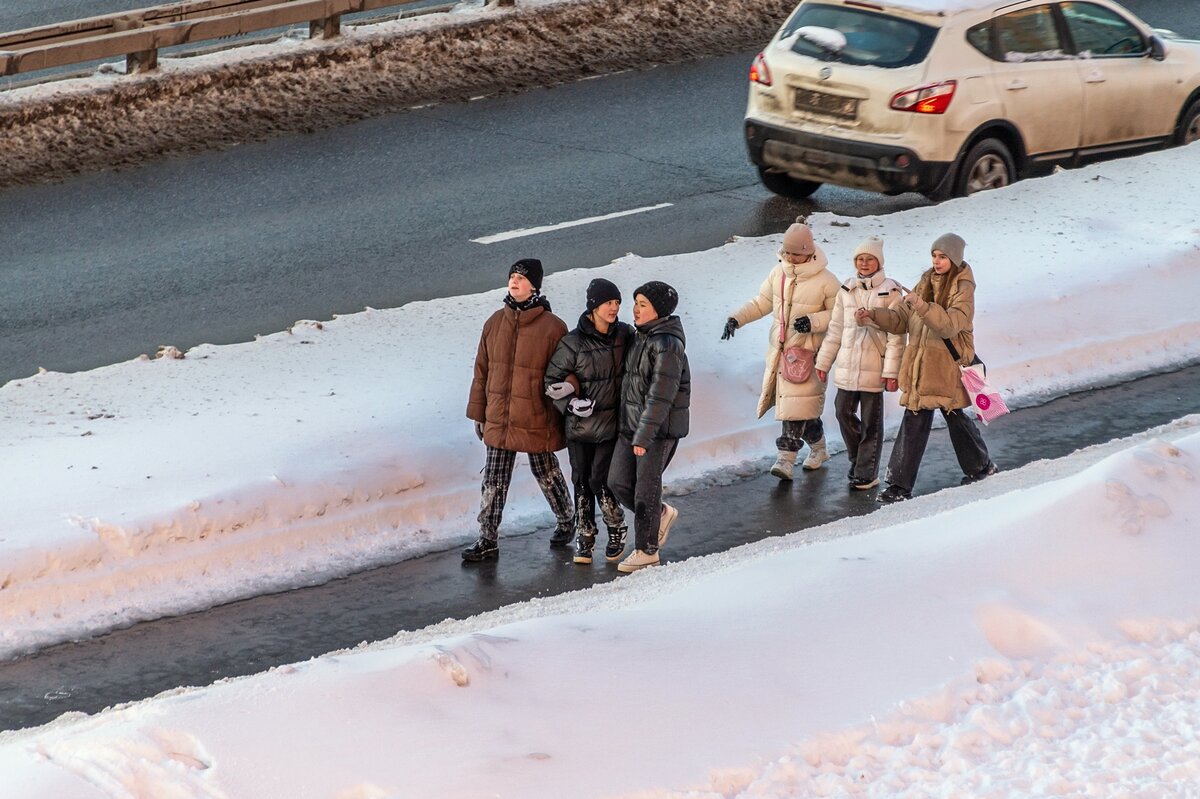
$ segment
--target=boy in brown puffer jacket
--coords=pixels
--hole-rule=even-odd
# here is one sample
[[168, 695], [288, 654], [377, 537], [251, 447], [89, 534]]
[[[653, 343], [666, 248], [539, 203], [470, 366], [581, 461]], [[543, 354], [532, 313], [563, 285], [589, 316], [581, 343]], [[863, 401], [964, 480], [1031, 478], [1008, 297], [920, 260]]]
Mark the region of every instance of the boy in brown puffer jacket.
[[568, 332], [565, 323], [551, 312], [550, 304], [540, 293], [544, 269], [537, 259], [521, 259], [510, 268], [504, 305], [485, 322], [475, 361], [474, 373], [466, 415], [475, 422], [476, 435], [486, 444], [487, 452], [482, 484], [478, 540], [461, 554], [466, 562], [498, 559], [498, 531], [517, 453], [526, 453], [533, 473], [558, 522], [550, 546], [569, 546], [573, 532], [573, 513], [570, 494], [555, 453], [566, 446], [562, 416], [542, 390], [545, 371], [557, 343]]

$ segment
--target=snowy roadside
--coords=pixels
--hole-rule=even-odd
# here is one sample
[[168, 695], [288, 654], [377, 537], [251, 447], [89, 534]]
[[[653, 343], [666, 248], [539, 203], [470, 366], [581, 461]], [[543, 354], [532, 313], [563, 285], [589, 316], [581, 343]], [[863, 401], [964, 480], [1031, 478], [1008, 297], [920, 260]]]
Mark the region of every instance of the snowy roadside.
[[[482, 450], [463, 415], [479, 327], [503, 296], [501, 290], [310, 322], [242, 345], [194, 347], [183, 360], [133, 361], [78, 374], [42, 374], [0, 387], [0, 472], [11, 497], [0, 537], [0, 656], [252, 595], [308, 584], [463, 542], [473, 536]], [[995, 383], [1016, 407], [1200, 359], [1200, 322], [1189, 302], [1164, 301], [1200, 290], [1200, 233], [1189, 198], [1200, 172], [1195, 146], [1060, 174], [962, 200], [883, 217], [844, 220], [825, 214], [811, 220], [836, 270], [845, 275], [854, 246], [867, 234], [884, 235], [888, 272], [909, 285], [927, 265], [929, 242], [947, 229], [963, 234], [979, 282], [977, 340]], [[727, 343], [717, 337], [728, 311], [753, 294], [775, 258], [778, 237], [741, 240], [707, 252], [648, 259], [631, 255], [601, 269], [556, 273], [544, 285], [558, 313], [574, 325], [588, 280], [605, 275], [627, 291], [652, 277], [678, 286], [695, 382], [692, 431], [667, 476], [675, 492], [703, 486], [772, 452], [776, 422], [752, 419], [759, 389], [767, 328], [751, 326]], [[527, 531], [549, 520], [532, 480], [515, 480], [502, 533]], [[495, 264], [498, 286], [509, 264]], [[894, 405], [887, 409], [890, 428], [899, 417]]]
[[0, 769], [10, 798], [139, 796], [382, 799], [405, 796], [600, 797], [968, 796], [1019, 799], [1033, 795], [1196, 796], [1200, 788], [1200, 587], [1193, 575], [1200, 548], [1200, 415], [1148, 433], [1007, 472], [975, 486], [934, 494], [872, 514], [656, 569], [607, 585], [400, 635], [394, 639], [198, 689], [182, 689], [90, 717], [68, 716], [40, 729], [0, 734]]
[[282, 39], [272, 44], [252, 45], [203, 56], [161, 59], [158, 73], [129, 76], [111, 73], [0, 92], [0, 135], [4, 136], [5, 156], [0, 163], [0, 187], [53, 181], [82, 173], [126, 167], [165, 156], [226, 148], [275, 136], [333, 127], [408, 107], [567, 82], [590, 76], [738, 52], [764, 44], [795, 5], [791, 0], [524, 0], [513, 8], [486, 7], [480, 0], [466, 0], [453, 11], [347, 28], [343, 36], [333, 40]]

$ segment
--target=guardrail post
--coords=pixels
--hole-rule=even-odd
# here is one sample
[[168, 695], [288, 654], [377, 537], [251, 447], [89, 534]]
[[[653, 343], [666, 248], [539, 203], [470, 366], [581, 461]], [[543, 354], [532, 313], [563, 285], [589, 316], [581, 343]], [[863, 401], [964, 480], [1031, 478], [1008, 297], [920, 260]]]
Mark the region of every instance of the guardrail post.
[[[126, 54], [126, 74], [133, 74], [157, 70], [158, 54], [157, 48]], [[113, 20], [113, 31], [125, 31], [146, 27], [143, 19], [139, 17], [121, 17]]]
[[311, 21], [309, 31], [310, 38], [334, 38], [340, 35], [340, 15], [332, 15], [332, 16]]

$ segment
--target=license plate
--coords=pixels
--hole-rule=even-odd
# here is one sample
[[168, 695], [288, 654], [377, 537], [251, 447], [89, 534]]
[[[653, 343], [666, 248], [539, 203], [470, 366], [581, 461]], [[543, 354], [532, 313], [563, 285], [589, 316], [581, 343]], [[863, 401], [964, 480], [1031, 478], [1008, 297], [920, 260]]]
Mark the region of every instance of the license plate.
[[795, 89], [794, 106], [796, 110], [809, 113], [815, 113], [842, 119], [853, 120], [857, 118], [858, 99], [840, 96], [804, 89]]

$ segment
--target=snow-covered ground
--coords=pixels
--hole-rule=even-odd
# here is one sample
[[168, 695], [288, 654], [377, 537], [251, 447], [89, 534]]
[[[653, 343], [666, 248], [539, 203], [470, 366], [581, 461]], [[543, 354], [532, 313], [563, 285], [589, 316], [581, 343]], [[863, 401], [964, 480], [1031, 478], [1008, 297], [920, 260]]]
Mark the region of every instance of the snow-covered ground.
[[[0, 479], [6, 487], [6, 515], [0, 531], [0, 657], [143, 620], [299, 585], [465, 542], [474, 536], [483, 449], [464, 413], [478, 331], [504, 293], [487, 292], [314, 321], [242, 345], [193, 347], [185, 357], [137, 360], [78, 374], [42, 373], [0, 387]], [[1200, 184], [1200, 161], [1193, 146], [1021, 183], [1010, 189], [885, 217], [846, 219], [821, 214], [811, 221], [837, 272], [849, 274], [852, 249], [868, 233], [884, 236], [887, 272], [909, 286], [927, 266], [929, 243], [947, 229], [963, 234], [978, 283], [977, 342], [992, 381], [1014, 406], [1200, 359], [1200, 317], [1189, 297], [1200, 296], [1200, 233], [1190, 189]], [[648, 259], [630, 255], [605, 268], [550, 274], [543, 288], [560, 315], [574, 325], [588, 280], [602, 274], [629, 291], [651, 277], [677, 285], [694, 378], [692, 431], [667, 475], [674, 491], [686, 491], [772, 453], [777, 422], [753, 419], [767, 337], [765, 322], [718, 341], [725, 316], [755, 291], [775, 259], [779, 237], [740, 240], [709, 252]], [[502, 534], [510, 534], [553, 523], [527, 469], [519, 465]], [[508, 263], [496, 263], [497, 287], [505, 280]], [[886, 420], [894, 428], [900, 413], [891, 405]], [[837, 437], [830, 403], [826, 428]]]
[[874, 514], [645, 572], [586, 591], [528, 603], [206, 688], [182, 690], [89, 717], [67, 717], [37, 730], [0, 734], [0, 767], [6, 799], [272, 799], [399, 799], [403, 797], [689, 797], [693, 799], [744, 797], [1194, 797], [1200, 794], [1200, 589], [1194, 570], [1200, 556], [1200, 415], [1148, 434], [1011, 471], [977, 485], [933, 494]]
[[[382, 799], [386, 797], [789, 796], [1200, 796], [1200, 490], [1200, 416], [1191, 416], [1163, 429], [828, 526], [629, 576], [601, 587], [400, 635], [394, 640], [30, 730], [0, 735], [4, 799], [117, 797]], [[4, 653], [334, 575], [470, 539], [482, 452], [463, 413], [478, 327], [503, 296], [499, 290], [306, 323], [244, 345], [195, 347], [182, 359], [139, 360], [79, 374], [40, 374], [0, 388], [0, 435], [8, 510], [0, 535], [0, 616]], [[964, 235], [978, 280], [977, 342], [1012, 406], [1198, 360], [1200, 319], [1188, 298], [1200, 289], [1200, 229], [1190, 197], [1200, 178], [1195, 146], [1097, 166], [886, 218], [813, 218], [818, 239], [842, 274], [857, 242], [870, 233], [885, 237], [888, 273], [910, 286], [927, 264], [929, 242], [948, 229]], [[676, 491], [703, 485], [770, 453], [777, 424], [754, 420], [766, 323], [717, 340], [727, 311], [752, 294], [772, 263], [779, 237], [738, 241], [709, 252], [650, 259], [630, 256], [602, 269], [551, 274], [544, 289], [564, 317], [575, 320], [588, 279], [603, 274], [628, 291], [650, 277], [679, 287], [694, 379], [694, 428], [668, 474]], [[518, 472], [504, 532], [526, 531], [550, 521], [531, 479]]]

